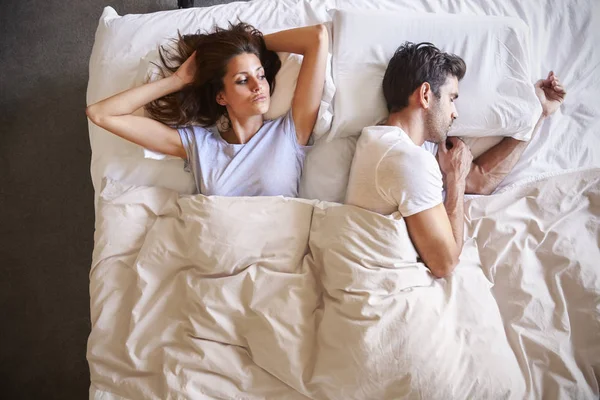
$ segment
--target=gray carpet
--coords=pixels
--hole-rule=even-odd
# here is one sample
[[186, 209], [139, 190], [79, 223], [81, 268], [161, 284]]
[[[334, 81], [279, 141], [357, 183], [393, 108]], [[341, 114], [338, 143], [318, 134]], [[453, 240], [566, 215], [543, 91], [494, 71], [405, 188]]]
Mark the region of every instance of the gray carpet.
[[[85, 356], [87, 339], [90, 330], [88, 279], [94, 233], [93, 192], [89, 173], [90, 151], [85, 113], [85, 96], [88, 77], [88, 63], [98, 19], [104, 6], [111, 5], [121, 14], [150, 12], [177, 8], [177, 0], [135, 1], [60, 0], [29, 1], [5, 0], [0, 3], [0, 210], [0, 312], [2, 316], [0, 359], [3, 399], [80, 399], [88, 397], [89, 371]], [[195, 6], [211, 5], [230, 1], [195, 0]]]

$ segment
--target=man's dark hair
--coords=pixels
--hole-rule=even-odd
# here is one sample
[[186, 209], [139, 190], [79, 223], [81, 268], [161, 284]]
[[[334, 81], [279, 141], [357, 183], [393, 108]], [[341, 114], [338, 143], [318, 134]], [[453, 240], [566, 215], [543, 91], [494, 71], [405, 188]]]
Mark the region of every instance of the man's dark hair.
[[459, 56], [443, 52], [431, 43], [425, 42], [417, 44], [410, 42], [405, 42], [396, 51], [389, 63], [384, 76], [382, 86], [389, 113], [399, 111], [408, 106], [409, 97], [423, 82], [428, 82], [432, 91], [439, 100], [440, 97], [440, 87], [445, 83], [448, 76], [455, 76], [459, 81], [464, 77], [466, 70], [466, 64]]

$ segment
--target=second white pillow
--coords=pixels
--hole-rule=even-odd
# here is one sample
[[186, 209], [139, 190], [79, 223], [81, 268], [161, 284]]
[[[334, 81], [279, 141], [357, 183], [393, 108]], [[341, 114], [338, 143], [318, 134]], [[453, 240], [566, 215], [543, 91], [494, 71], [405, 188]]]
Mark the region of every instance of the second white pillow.
[[528, 140], [541, 111], [538, 99], [535, 95], [529, 67], [529, 32], [527, 26], [518, 19], [506, 17], [398, 13], [366, 12], [333, 10], [333, 74], [337, 90], [334, 102], [335, 114], [329, 138], [359, 135], [364, 127], [376, 124], [388, 114], [381, 85], [389, 61], [397, 48], [406, 41], [418, 42], [431, 42], [443, 51], [456, 54], [465, 60], [467, 67], [466, 75], [459, 85], [460, 99], [456, 102], [459, 116], [449, 134], [456, 136], [478, 137], [491, 136], [511, 136], [520, 140]]

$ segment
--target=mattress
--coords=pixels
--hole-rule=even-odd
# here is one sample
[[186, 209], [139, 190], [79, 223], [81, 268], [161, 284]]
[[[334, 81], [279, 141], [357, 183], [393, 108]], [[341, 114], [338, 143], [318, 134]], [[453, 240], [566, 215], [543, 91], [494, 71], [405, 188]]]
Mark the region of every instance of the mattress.
[[331, 9], [504, 16], [521, 19], [529, 28], [531, 37], [530, 71], [532, 83], [554, 69], [569, 92], [561, 109], [546, 121], [495, 195], [468, 199], [465, 212], [467, 241], [455, 274], [447, 280], [434, 280], [417, 260], [400, 216], [383, 217], [342, 204], [357, 137], [318, 139], [306, 160], [298, 199], [268, 198], [230, 198], [191, 196], [194, 185], [181, 160], [148, 160], [142, 149], [89, 124], [92, 181], [96, 192], [96, 235], [90, 281], [92, 327], [87, 354], [91, 376], [90, 399], [149, 398], [287, 398], [291, 399], [376, 398], [597, 398], [600, 394], [600, 227], [600, 109], [596, 104], [600, 91], [599, 8], [596, 2], [492, 0], [438, 1], [266, 0], [121, 17], [109, 6], [101, 16], [91, 57], [87, 100], [89, 104], [135, 85], [141, 58], [181, 26], [222, 24], [235, 16], [264, 30], [331, 22]]

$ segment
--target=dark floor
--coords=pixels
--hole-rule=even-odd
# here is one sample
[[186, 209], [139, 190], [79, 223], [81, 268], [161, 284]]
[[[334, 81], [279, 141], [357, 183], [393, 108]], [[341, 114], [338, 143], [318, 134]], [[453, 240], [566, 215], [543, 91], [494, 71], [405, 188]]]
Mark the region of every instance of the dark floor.
[[[119, 1], [80, 0], [76, 1], [53, 0], [35, 1], [3, 0], [0, 9], [0, 266], [0, 312], [3, 318], [0, 336], [0, 377], [2, 384], [2, 399], [80, 399], [88, 397], [89, 371], [85, 356], [87, 337], [90, 329], [88, 279], [93, 243], [93, 192], [89, 172], [90, 151], [85, 113], [85, 96], [88, 77], [88, 63], [98, 19], [104, 6], [111, 5], [121, 14], [150, 12], [177, 8], [177, 0]], [[195, 0], [195, 6], [211, 5], [230, 1]]]

